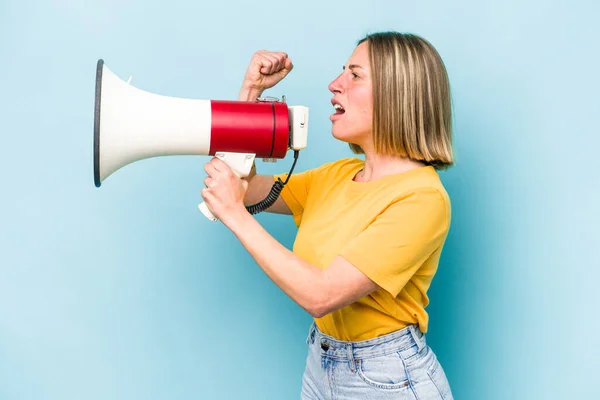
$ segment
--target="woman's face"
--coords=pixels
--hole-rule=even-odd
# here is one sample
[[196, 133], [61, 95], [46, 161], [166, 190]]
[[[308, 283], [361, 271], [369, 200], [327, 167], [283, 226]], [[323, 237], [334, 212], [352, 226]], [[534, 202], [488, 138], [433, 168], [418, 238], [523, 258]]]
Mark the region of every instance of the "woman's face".
[[370, 140], [373, 114], [372, 86], [368, 47], [368, 43], [364, 42], [357, 46], [346, 64], [342, 73], [333, 81], [329, 85], [329, 89], [333, 94], [332, 103], [336, 109], [334, 114], [329, 117], [332, 122], [332, 134], [337, 139], [359, 145], [364, 149], [366, 143]]

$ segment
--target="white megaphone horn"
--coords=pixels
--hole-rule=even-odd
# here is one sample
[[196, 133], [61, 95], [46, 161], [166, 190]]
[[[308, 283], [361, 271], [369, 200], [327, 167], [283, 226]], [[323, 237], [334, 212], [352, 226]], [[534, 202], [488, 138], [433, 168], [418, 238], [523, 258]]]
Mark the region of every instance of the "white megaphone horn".
[[[256, 156], [268, 162], [284, 158], [288, 150], [294, 150], [294, 161], [290, 175], [297, 160], [298, 151], [306, 147], [308, 127], [308, 108], [303, 106], [291, 106], [272, 98], [258, 99], [254, 101], [221, 101], [178, 98], [154, 94], [136, 88], [120, 79], [106, 67], [101, 58], [97, 63], [95, 97], [94, 128], [94, 181], [97, 188], [110, 175], [119, 169], [133, 162], [152, 157], [172, 155], [208, 155], [220, 158], [240, 177], [248, 176]], [[275, 201], [285, 182], [278, 181], [274, 186], [265, 203], [249, 206], [248, 210], [253, 213], [262, 211]], [[213, 221], [217, 220], [203, 202], [198, 206], [205, 216]]]

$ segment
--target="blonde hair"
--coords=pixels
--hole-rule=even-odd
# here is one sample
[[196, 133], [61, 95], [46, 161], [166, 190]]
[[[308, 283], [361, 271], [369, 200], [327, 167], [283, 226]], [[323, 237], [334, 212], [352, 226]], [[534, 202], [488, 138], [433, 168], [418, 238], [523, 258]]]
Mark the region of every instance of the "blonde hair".
[[[368, 43], [373, 89], [373, 115], [372, 130], [375, 149], [378, 153], [402, 156], [431, 165], [438, 169], [445, 169], [454, 164], [452, 145], [452, 119], [450, 87], [446, 69], [440, 55], [428, 41], [416, 35], [393, 32], [381, 32], [366, 36], [357, 43]], [[362, 148], [354, 143], [349, 146], [355, 154], [364, 154]]]

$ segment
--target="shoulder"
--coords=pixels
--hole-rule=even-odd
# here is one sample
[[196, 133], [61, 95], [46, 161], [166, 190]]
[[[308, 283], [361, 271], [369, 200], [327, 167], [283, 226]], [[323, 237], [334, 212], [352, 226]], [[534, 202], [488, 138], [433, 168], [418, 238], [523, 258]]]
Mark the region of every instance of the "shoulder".
[[452, 209], [450, 198], [437, 172], [432, 169], [426, 170], [415, 179], [400, 186], [390, 205], [393, 208], [407, 210], [418, 220], [436, 220], [445, 222], [446, 227], [450, 226]]
[[364, 161], [357, 158], [344, 158], [324, 163], [317, 169], [330, 170], [337, 170], [347, 168], [351, 168], [356, 166], [360, 166], [364, 165]]
[[337, 160], [325, 163], [318, 167], [313, 170], [314, 172], [326, 174], [336, 175], [350, 172], [354, 170], [361, 169], [365, 162], [357, 158], [343, 158]]
[[427, 197], [432, 197], [440, 199], [444, 201], [449, 201], [449, 196], [437, 171], [432, 166], [428, 166], [413, 170], [405, 174], [401, 175], [399, 179], [395, 182], [398, 190], [398, 197], [401, 198], [412, 195], [421, 195]]

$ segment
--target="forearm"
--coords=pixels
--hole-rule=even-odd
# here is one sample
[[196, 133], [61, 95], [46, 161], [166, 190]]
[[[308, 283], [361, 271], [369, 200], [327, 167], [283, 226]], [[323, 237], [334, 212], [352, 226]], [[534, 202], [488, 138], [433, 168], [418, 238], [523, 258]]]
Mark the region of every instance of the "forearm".
[[274, 183], [273, 177], [266, 175], [258, 175], [255, 173], [251, 176], [245, 178], [248, 182], [248, 188], [245, 195], [244, 200], [244, 205], [249, 205], [254, 204], [264, 199], [269, 193]]
[[263, 91], [255, 88], [249, 88], [243, 85], [238, 95], [238, 101], [254, 101], [259, 97], [261, 96], [262, 92]]
[[[248, 181], [248, 187], [243, 201], [246, 206], [255, 204], [265, 199], [269, 194], [273, 186], [274, 182], [273, 176], [269, 175], [257, 175], [254, 167], [250, 175], [244, 179]], [[275, 202], [264, 211], [274, 213], [291, 215], [292, 213], [290, 209], [280, 196], [275, 201]]]
[[278, 242], [249, 214], [245, 213], [235, 218], [227, 225], [271, 280], [279, 287], [293, 300], [313, 316], [318, 317], [323, 315], [328, 309], [326, 302], [328, 298], [327, 293], [326, 275], [321, 269], [307, 262], [294, 254]]

